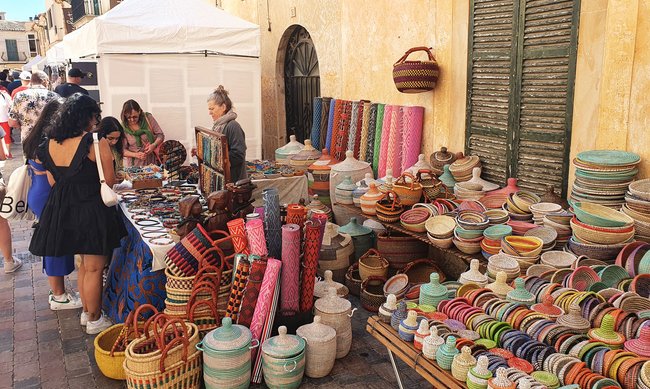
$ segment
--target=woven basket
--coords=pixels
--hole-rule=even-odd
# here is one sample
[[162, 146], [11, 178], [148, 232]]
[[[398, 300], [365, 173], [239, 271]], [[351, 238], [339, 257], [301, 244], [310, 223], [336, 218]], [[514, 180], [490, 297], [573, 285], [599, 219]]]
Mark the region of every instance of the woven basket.
[[370, 276], [362, 282], [360, 296], [360, 300], [363, 308], [371, 312], [377, 312], [386, 299], [383, 292], [383, 288], [386, 281], [386, 277], [374, 276]]
[[413, 261], [412, 261], [398, 272], [400, 274], [405, 274], [408, 276], [410, 284], [428, 283], [430, 279], [429, 275], [434, 272], [438, 273], [440, 278], [440, 282], [444, 282], [446, 278], [444, 274], [434, 261], [429, 259], [418, 259]]
[[359, 259], [359, 273], [362, 281], [366, 279], [371, 276], [377, 276], [386, 278], [388, 274], [388, 270], [389, 264], [387, 260], [376, 250], [371, 248], [363, 255]]
[[377, 249], [387, 260], [391, 269], [399, 270], [408, 264], [415, 258], [420, 258], [425, 257], [428, 253], [428, 245], [415, 237], [395, 232], [390, 230], [377, 236]]
[[[429, 91], [434, 89], [439, 75], [439, 67], [434, 57], [429, 48], [421, 46], [409, 49], [393, 66], [393, 79], [398, 90], [403, 93], [417, 93]], [[427, 53], [428, 57], [428, 61], [407, 61], [408, 57], [412, 52], [423, 51]]]
[[434, 173], [430, 170], [422, 169], [417, 172], [416, 177], [417, 182], [421, 184], [424, 197], [427, 201], [431, 202], [440, 195], [442, 187], [442, 182], [437, 179]]
[[349, 293], [355, 296], [359, 296], [360, 294], [362, 280], [359, 274], [359, 267], [358, 263], [354, 263], [349, 267], [345, 276], [345, 285], [349, 288]]
[[[419, 202], [422, 196], [423, 190], [422, 184], [418, 182], [414, 176], [408, 172], [404, 172], [395, 182], [393, 185], [393, 190], [397, 195], [402, 205], [407, 206], [411, 206]], [[410, 183], [406, 181], [406, 177], [410, 178]]]
[[386, 223], [395, 223], [399, 221], [401, 213], [404, 211], [404, 207], [400, 202], [399, 198], [395, 192], [389, 189], [384, 195], [377, 203], [376, 208], [376, 215], [379, 220]]

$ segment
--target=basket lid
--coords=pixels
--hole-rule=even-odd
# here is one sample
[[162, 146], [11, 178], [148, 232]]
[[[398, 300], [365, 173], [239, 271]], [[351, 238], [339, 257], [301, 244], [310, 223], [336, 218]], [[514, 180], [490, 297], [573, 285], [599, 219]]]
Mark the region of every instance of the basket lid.
[[315, 149], [311, 144], [311, 140], [307, 139], [305, 142], [304, 147], [297, 153], [293, 155], [290, 159], [293, 161], [313, 161], [317, 160], [322, 156], [321, 152]]
[[317, 315], [314, 318], [313, 322], [299, 327], [296, 331], [296, 333], [299, 337], [303, 338], [308, 342], [315, 342], [322, 343], [327, 342], [333, 339], [336, 335], [336, 331], [331, 327], [327, 325], [321, 323], [321, 316]]
[[301, 151], [304, 147], [304, 145], [296, 140], [296, 135], [290, 135], [290, 141], [285, 145], [275, 150], [277, 160], [277, 156], [288, 157], [292, 155], [296, 154]]
[[354, 172], [363, 170], [369, 168], [370, 164], [364, 161], [360, 161], [353, 156], [353, 151], [346, 151], [346, 156], [345, 160], [337, 164], [331, 166], [332, 171], [341, 172]]
[[330, 287], [326, 289], [326, 293], [324, 297], [318, 299], [314, 304], [315, 308], [319, 311], [324, 313], [333, 314], [337, 314], [346, 312], [351, 309], [351, 303], [347, 300], [343, 298], [338, 297], [336, 293], [336, 289]]
[[211, 331], [204, 337], [203, 342], [204, 346], [209, 349], [219, 351], [226, 351], [235, 350], [246, 347], [250, 344], [252, 337], [251, 331], [244, 326], [232, 323], [232, 319], [229, 317], [224, 317], [222, 320], [222, 326]]
[[428, 296], [437, 297], [446, 297], [448, 293], [447, 287], [440, 283], [440, 275], [436, 272], [432, 272], [429, 277], [430, 277], [430, 282], [421, 286], [420, 289], [420, 293]]
[[340, 283], [333, 280], [333, 274], [331, 270], [326, 270], [324, 274], [324, 280], [316, 282], [314, 289], [314, 297], [319, 298], [325, 296], [327, 288], [334, 288], [337, 292], [337, 296], [342, 297], [346, 296], [349, 292], [348, 288], [344, 285]]
[[265, 341], [262, 346], [262, 352], [265, 354], [275, 358], [291, 358], [301, 353], [305, 348], [305, 341], [299, 336], [287, 334], [287, 326], [279, 326], [278, 331], [279, 335], [270, 338]]
[[343, 226], [339, 227], [338, 232], [350, 235], [352, 237], [372, 234], [373, 230], [369, 228], [359, 224], [356, 217], [351, 217], [349, 223]]
[[462, 273], [460, 278], [466, 283], [472, 282], [479, 285], [483, 285], [487, 284], [488, 280], [487, 276], [480, 272], [479, 267], [480, 267], [480, 263], [478, 259], [472, 259], [470, 263], [470, 269], [466, 272]]

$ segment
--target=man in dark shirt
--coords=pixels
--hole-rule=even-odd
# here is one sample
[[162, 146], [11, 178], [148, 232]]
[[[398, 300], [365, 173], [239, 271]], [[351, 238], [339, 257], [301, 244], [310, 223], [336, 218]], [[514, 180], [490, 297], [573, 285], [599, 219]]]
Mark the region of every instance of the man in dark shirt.
[[54, 92], [58, 94], [62, 97], [66, 98], [76, 93], [80, 93], [88, 95], [88, 91], [79, 85], [81, 83], [81, 79], [85, 77], [85, 75], [80, 69], [76, 68], [71, 68], [68, 72], [67, 78], [67, 82], [56, 87]]
[[8, 87], [9, 83], [7, 80], [7, 73], [3, 72], [0, 72], [0, 87], [1, 87], [8, 91], [6, 88]]
[[13, 81], [11, 81], [7, 87], [9, 93], [12, 94], [13, 90], [21, 86], [23, 84], [20, 80], [20, 73], [16, 71], [15, 70], [12, 74]]

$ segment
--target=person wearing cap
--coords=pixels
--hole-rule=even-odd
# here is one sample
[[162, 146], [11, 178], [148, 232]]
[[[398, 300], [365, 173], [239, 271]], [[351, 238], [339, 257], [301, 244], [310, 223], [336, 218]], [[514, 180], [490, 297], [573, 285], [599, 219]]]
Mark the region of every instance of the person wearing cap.
[[12, 94], [13, 90], [21, 86], [22, 84], [20, 80], [20, 73], [17, 71], [13, 71], [11, 74], [11, 78], [13, 79], [9, 84], [7, 87], [9, 93]]
[[54, 91], [62, 97], [66, 98], [76, 93], [81, 93], [86, 95], [90, 94], [86, 89], [80, 86], [81, 80], [85, 77], [85, 73], [83, 73], [80, 69], [76, 68], [72, 68], [68, 71], [67, 78], [67, 82], [60, 85], [56, 87]]
[[22, 84], [22, 85], [17, 88], [14, 89], [11, 94], [12, 100], [18, 92], [28, 89], [30, 84], [31, 78], [31, 73], [27, 71], [22, 71], [24, 72], [21, 72], [19, 77]]
[[30, 88], [20, 92], [15, 95], [10, 112], [9, 125], [13, 128], [19, 128], [22, 142], [31, 131], [34, 126], [44, 107], [50, 101], [59, 97], [57, 94], [45, 88], [48, 78], [47, 74], [41, 71], [34, 71], [31, 76]]

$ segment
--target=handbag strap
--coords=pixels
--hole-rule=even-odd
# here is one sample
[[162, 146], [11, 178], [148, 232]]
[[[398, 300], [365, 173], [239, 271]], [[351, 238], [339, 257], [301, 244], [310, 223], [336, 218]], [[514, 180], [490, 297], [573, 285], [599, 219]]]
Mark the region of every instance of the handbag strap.
[[102, 165], [100, 152], [98, 134], [93, 132], [92, 137], [93, 135], [93, 140], [96, 162], [99, 176], [100, 180], [100, 184], [104, 184], [105, 182], [105, 178]]
[[425, 51], [429, 57], [429, 61], [434, 61], [434, 57], [431, 51], [430, 51], [432, 48], [424, 46], [420, 46], [418, 47], [414, 47], [408, 50], [394, 65], [397, 65], [403, 63], [410, 54], [417, 51]]

